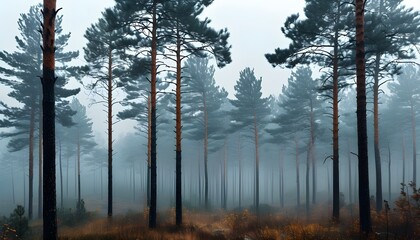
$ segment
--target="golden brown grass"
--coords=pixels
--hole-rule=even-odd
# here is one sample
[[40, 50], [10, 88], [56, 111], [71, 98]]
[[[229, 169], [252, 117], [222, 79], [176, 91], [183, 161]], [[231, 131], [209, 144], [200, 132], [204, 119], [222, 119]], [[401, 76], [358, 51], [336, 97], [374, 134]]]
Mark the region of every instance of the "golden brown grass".
[[[343, 207], [340, 213], [341, 219], [340, 223], [331, 223], [328, 206], [320, 205], [312, 209], [310, 217], [304, 214], [296, 215], [294, 209], [289, 209], [258, 216], [247, 210], [239, 212], [225, 212], [221, 211], [209, 212], [200, 212], [184, 210], [184, 224], [182, 228], [175, 228], [174, 209], [161, 213], [158, 217], [158, 229], [149, 230], [147, 226], [147, 213], [128, 213], [122, 216], [115, 216], [111, 219], [104, 217], [97, 217], [80, 226], [72, 227], [59, 226], [59, 238], [68, 240], [77, 239], [93, 239], [144, 240], [148, 239], [155, 240], [169, 239], [174, 240], [194, 240], [199, 239], [210, 240], [214, 239], [253, 240], [260, 240], [341, 239], [360, 239], [357, 215], [357, 208]], [[372, 219], [375, 233], [368, 239], [386, 239], [388, 233], [388, 239], [420, 239], [420, 227], [415, 223], [408, 223], [398, 215], [396, 211], [391, 211], [388, 216], [384, 213], [378, 214], [372, 210]], [[33, 236], [39, 236], [41, 226], [39, 222], [31, 224]]]

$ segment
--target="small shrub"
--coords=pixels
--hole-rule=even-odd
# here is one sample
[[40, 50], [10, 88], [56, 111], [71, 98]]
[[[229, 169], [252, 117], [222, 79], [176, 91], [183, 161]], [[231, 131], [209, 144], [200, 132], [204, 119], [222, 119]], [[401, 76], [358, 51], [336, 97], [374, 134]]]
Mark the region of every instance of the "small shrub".
[[15, 232], [17, 236], [22, 237], [23, 237], [28, 230], [29, 229], [28, 220], [24, 215], [25, 213], [24, 207], [20, 205], [18, 205], [11, 214], [9, 218], [5, 218], [2, 220], [6, 223], [3, 224], [4, 232], [9, 231]]
[[59, 224], [61, 224], [65, 226], [75, 226], [86, 222], [87, 221], [89, 216], [87, 212], [86, 212], [84, 200], [82, 199], [76, 203], [76, 210], [74, 211], [70, 208], [58, 209], [57, 214]]

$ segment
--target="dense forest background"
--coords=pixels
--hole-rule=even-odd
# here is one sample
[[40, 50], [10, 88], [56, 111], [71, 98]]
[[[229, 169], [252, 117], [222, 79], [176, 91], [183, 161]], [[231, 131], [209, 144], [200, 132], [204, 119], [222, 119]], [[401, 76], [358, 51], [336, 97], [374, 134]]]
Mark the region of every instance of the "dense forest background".
[[[241, 54], [235, 49], [236, 29], [225, 28], [221, 20], [205, 18], [208, 10], [212, 16], [212, 1], [168, 1], [157, 6], [150, 1], [144, 1], [144, 5], [131, 1], [116, 0], [103, 9], [100, 17], [90, 23], [87, 28], [70, 33], [66, 26], [77, 23], [66, 23], [68, 12], [59, 12], [56, 21], [56, 173], [58, 209], [80, 209], [82, 203], [85, 210], [110, 217], [129, 212], [147, 212], [152, 201], [158, 212], [176, 210], [176, 224], [182, 223], [182, 210], [240, 210], [244, 209], [267, 214], [274, 210], [297, 217], [321, 214], [317, 209], [326, 207], [323, 217], [339, 221], [341, 209], [347, 209], [356, 216], [359, 199], [357, 140], [354, 6], [343, 1], [306, 1], [298, 15], [289, 13], [274, 30], [263, 26], [264, 31], [275, 32], [279, 43], [268, 50], [261, 50], [262, 41], [253, 39], [252, 30], [247, 31], [253, 49], [243, 49]], [[420, 69], [418, 63], [420, 36], [420, 15], [418, 4], [407, 1], [391, 1], [373, 0], [366, 5], [365, 18], [366, 75], [370, 205], [378, 214], [401, 198], [401, 191], [416, 194], [409, 185], [418, 182], [417, 150], [420, 103]], [[2, 39], [14, 40], [15, 48], [4, 48], [0, 53], [0, 178], [0, 215], [8, 216], [18, 204], [24, 206], [26, 215], [30, 220], [42, 217], [42, 87], [39, 77], [42, 73], [42, 54], [40, 28], [42, 4], [34, 4], [21, 13], [15, 26], [19, 31], [15, 34], [3, 34]], [[255, 66], [242, 57], [247, 52], [258, 52], [266, 67]], [[265, 68], [273, 68], [269, 74], [270, 83], [265, 85]], [[73, 35], [83, 35], [84, 40], [74, 44]], [[156, 179], [153, 181], [153, 166], [156, 166]], [[242, 26], [241, 29], [251, 29], [259, 26]], [[237, 59], [240, 63], [231, 67]]]

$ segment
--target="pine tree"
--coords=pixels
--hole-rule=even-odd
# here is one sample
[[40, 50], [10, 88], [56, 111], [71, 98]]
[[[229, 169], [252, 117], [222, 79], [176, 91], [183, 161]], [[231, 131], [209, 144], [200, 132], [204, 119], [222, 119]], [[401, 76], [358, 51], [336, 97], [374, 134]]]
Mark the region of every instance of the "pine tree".
[[402, 116], [400, 121], [402, 124], [404, 119], [409, 119], [411, 127], [412, 142], [413, 148], [413, 163], [412, 170], [413, 168], [412, 181], [417, 183], [417, 170], [416, 172], [417, 164], [416, 135], [416, 127], [417, 123], [416, 118], [418, 111], [417, 109], [420, 103], [420, 99], [418, 93], [420, 90], [419, 80], [420, 72], [419, 68], [409, 65], [403, 69], [403, 74], [398, 77], [397, 81], [389, 83], [388, 86], [392, 95], [391, 102], [392, 106], [396, 106], [398, 111]]
[[227, 98], [227, 92], [222, 88], [216, 85], [214, 77], [215, 70], [213, 66], [209, 66], [209, 58], [189, 57], [184, 66], [185, 82], [184, 93], [184, 117], [186, 137], [198, 141], [203, 141], [204, 173], [204, 195], [206, 208], [209, 208], [208, 189], [208, 154], [222, 147], [216, 142], [223, 139], [224, 126], [220, 124], [226, 114], [221, 110], [222, 106]]
[[42, 27], [43, 53], [43, 74], [41, 79], [43, 92], [42, 108], [43, 114], [43, 147], [44, 157], [43, 174], [43, 203], [44, 207], [43, 214], [43, 235], [44, 239], [58, 239], [57, 228], [56, 191], [55, 146], [55, 83], [57, 79], [55, 75], [55, 22], [57, 13], [56, 4], [56, 0], [44, 0], [43, 11], [43, 15], [44, 19]]
[[273, 66], [282, 65], [289, 67], [293, 67], [298, 64], [307, 64], [314, 63], [327, 70], [324, 80], [324, 90], [330, 91], [332, 103], [333, 135], [332, 139], [333, 145], [332, 153], [333, 169], [333, 210], [332, 217], [335, 222], [339, 221], [339, 123], [338, 103], [339, 101], [339, 89], [346, 86], [342, 75], [348, 74], [345, 68], [349, 58], [352, 54], [349, 51], [349, 39], [354, 31], [350, 27], [352, 22], [351, 15], [351, 5], [343, 0], [323, 0], [319, 1], [311, 0], [306, 0], [306, 6], [304, 10], [306, 19], [299, 21], [299, 15], [295, 14], [288, 17], [282, 29], [283, 34], [292, 41], [288, 48], [283, 49], [277, 48], [274, 54], [265, 54], [266, 58]]
[[81, 201], [81, 188], [80, 169], [81, 155], [84, 154], [90, 153], [91, 150], [96, 144], [93, 139], [92, 130], [92, 123], [90, 119], [86, 115], [86, 107], [81, 104], [75, 97], [74, 97], [70, 105], [73, 111], [77, 112], [73, 117], [73, 121], [75, 124], [71, 129], [70, 127], [68, 134], [65, 135], [72, 144], [76, 148], [77, 164], [78, 199], [78, 203], [82, 202]]
[[367, 235], [372, 231], [371, 226], [370, 204], [369, 185], [368, 154], [367, 134], [366, 113], [366, 79], [365, 46], [364, 23], [365, 0], [356, 0], [355, 11], [356, 34], [355, 38], [356, 44], [356, 62], [357, 84], [357, 121], [358, 143], [359, 188], [359, 206], [360, 228], [360, 233]]
[[137, 39], [133, 39], [128, 37], [120, 38], [130, 32], [129, 28], [118, 25], [117, 15], [119, 10], [115, 9], [106, 9], [97, 23], [93, 24], [86, 30], [85, 38], [89, 41], [84, 49], [85, 55], [85, 59], [89, 64], [82, 68], [82, 72], [94, 80], [86, 85], [93, 93], [101, 98], [100, 102], [104, 104], [107, 117], [108, 157], [108, 217], [112, 217], [113, 211], [112, 201], [113, 197], [113, 177], [112, 173], [113, 155], [113, 135], [114, 115], [113, 110], [114, 106], [117, 102], [115, 98], [115, 93], [121, 86], [121, 79], [124, 75], [128, 64], [125, 60], [124, 47], [134, 44]]
[[[312, 72], [308, 67], [304, 68], [301, 67], [294, 71], [289, 78], [287, 87], [283, 87], [281, 99], [279, 103], [280, 110], [282, 110], [280, 114], [273, 119], [273, 123], [277, 125], [277, 128], [267, 129], [268, 132], [276, 139], [286, 139], [286, 135], [294, 134], [298, 149], [301, 148], [298, 146], [301, 141], [302, 132], [304, 138], [307, 139], [306, 148], [307, 153], [306, 172], [306, 211], [308, 215], [309, 213], [310, 196], [309, 171], [312, 162], [312, 167], [315, 168], [314, 159], [314, 146], [316, 134], [318, 128], [316, 123], [319, 118], [321, 104], [317, 93], [319, 86], [317, 82], [312, 79]], [[297, 192], [299, 206], [300, 193]], [[299, 176], [297, 176], [297, 182], [299, 182]], [[296, 189], [300, 189], [298, 185]]]
[[[31, 220], [32, 216], [33, 182], [33, 149], [34, 151], [36, 125], [39, 125], [39, 167], [40, 171], [39, 178], [39, 211], [41, 210], [42, 194], [42, 180], [41, 182], [42, 168], [42, 102], [41, 97], [42, 89], [41, 84], [37, 76], [40, 76], [42, 71], [42, 62], [41, 35], [37, 30], [42, 17], [41, 14], [41, 5], [31, 6], [29, 13], [21, 14], [18, 24], [20, 35], [16, 37], [17, 47], [18, 51], [11, 53], [4, 51], [0, 53], [0, 60], [6, 64], [6, 67], [0, 67], [0, 72], [4, 77], [0, 78], [0, 82], [13, 89], [8, 95], [24, 105], [22, 109], [11, 107], [6, 107], [9, 109], [5, 115], [8, 120], [6, 125], [1, 125], [1, 127], [14, 127], [16, 130], [3, 136], [12, 137], [8, 145], [10, 151], [18, 151], [29, 145], [29, 198], [28, 215]], [[67, 98], [78, 93], [80, 89], [65, 89], [69, 79], [75, 73], [66, 64], [78, 56], [78, 52], [65, 52], [64, 48], [68, 43], [70, 37], [70, 33], [64, 34], [61, 26], [63, 19], [61, 15], [56, 18], [56, 34], [57, 38], [55, 43], [56, 47], [55, 54], [57, 60], [56, 69], [59, 77], [56, 82], [56, 118], [60, 124], [67, 125], [71, 125], [71, 117], [73, 113], [69, 107]]]
[[267, 117], [270, 112], [268, 105], [269, 103], [268, 98], [262, 98], [261, 86], [262, 78], [258, 79], [255, 76], [254, 71], [249, 68], [245, 68], [240, 74], [239, 79], [234, 87], [236, 99], [230, 100], [231, 103], [234, 107], [230, 113], [234, 129], [241, 129], [246, 128], [250, 138], [254, 140], [255, 148], [255, 208], [258, 214], [259, 210], [259, 138], [261, 129], [263, 129], [267, 122]]
[[368, 74], [373, 76], [371, 83], [373, 91], [374, 149], [375, 158], [376, 188], [376, 210], [380, 212], [383, 204], [381, 167], [379, 125], [379, 103], [380, 89], [383, 84], [387, 82], [389, 78], [396, 74], [399, 74], [402, 63], [412, 61], [415, 57], [415, 46], [420, 40], [420, 33], [419, 29], [420, 21], [420, 13], [404, 6], [402, 0], [394, 0], [390, 1], [376, 0], [367, 5], [368, 9], [367, 19], [366, 34], [367, 61], [366, 66], [372, 66], [367, 68]]

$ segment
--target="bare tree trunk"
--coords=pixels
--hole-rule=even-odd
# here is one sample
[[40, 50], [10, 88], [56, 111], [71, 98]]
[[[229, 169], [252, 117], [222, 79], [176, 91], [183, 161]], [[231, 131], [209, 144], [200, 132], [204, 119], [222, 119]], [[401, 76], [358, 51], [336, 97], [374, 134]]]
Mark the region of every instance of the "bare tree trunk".
[[[42, 107], [41, 108], [39, 114], [39, 130], [38, 145], [38, 159], [39, 167], [38, 186], [38, 218], [42, 218], [42, 171], [43, 166], [42, 162], [43, 154], [42, 147], [43, 141], [42, 134], [43, 136], [42, 123]], [[40, 106], [42, 106], [42, 98], [41, 100], [40, 98]]]
[[176, 225], [181, 227], [182, 223], [182, 196], [181, 167], [182, 155], [181, 138], [182, 134], [181, 117], [181, 42], [179, 28], [179, 22], [177, 22], [177, 34], [176, 67], [176, 132], [176, 191]]
[[305, 196], [306, 216], [309, 217], [310, 209], [310, 180], [309, 182], [310, 176], [309, 177], [310, 171], [310, 166], [311, 148], [311, 142], [312, 140], [310, 138], [308, 145], [307, 152], [306, 171], [306, 175], [305, 179], [306, 181], [305, 185], [306, 192]]
[[257, 122], [255, 112], [254, 114], [254, 129], [255, 149], [255, 154], [256, 160], [255, 165], [256, 163], [255, 170], [255, 206], [257, 214], [259, 214], [259, 136]]
[[108, 138], [108, 209], [107, 216], [110, 218], [113, 214], [113, 180], [113, 144], [113, 113], [112, 109], [113, 103], [113, 98], [112, 94], [113, 88], [112, 84], [113, 80], [112, 76], [112, 68], [113, 64], [112, 57], [112, 49], [108, 49], [108, 63], [107, 96], [107, 122], [108, 132], [107, 130]]
[[31, 116], [29, 134], [29, 171], [28, 175], [29, 179], [29, 183], [28, 204], [28, 216], [29, 220], [31, 220], [33, 216], [33, 174], [34, 154], [34, 139], [35, 119], [35, 110], [33, 105], [31, 108]]
[[312, 204], [316, 204], [316, 172], [315, 153], [315, 121], [313, 105], [313, 101], [311, 98], [310, 103], [310, 108], [311, 112], [310, 116], [310, 140], [311, 142], [310, 151], [312, 166]]
[[299, 147], [297, 138], [295, 135], [295, 150], [296, 168], [296, 182], [297, 200], [297, 206], [298, 212], [300, 209], [300, 185], [299, 168]]
[[147, 158], [148, 156], [147, 175], [147, 197], [146, 202], [147, 200], [147, 207], [150, 207], [151, 191], [151, 97], [149, 94], [148, 99], [148, 149]]
[[364, 14], [365, 0], [356, 0], [356, 61], [357, 83], [357, 118], [358, 140], [359, 175], [359, 205], [360, 227], [360, 231], [362, 235], [367, 235], [372, 231], [371, 226], [370, 204], [369, 183], [368, 154], [367, 134], [366, 117], [366, 91], [365, 68], [364, 23]]
[[226, 210], [227, 208], [227, 154], [226, 139], [224, 145], [223, 163], [223, 198], [223, 209]]
[[405, 143], [404, 134], [402, 130], [401, 129], [402, 137], [402, 183], [405, 184], [405, 178], [406, 180], [405, 173], [406, 166], [405, 149]]
[[240, 210], [242, 207], [242, 164], [241, 147], [241, 141], [240, 134], [238, 134], [238, 152], [239, 170], [239, 174], [238, 188], [239, 205]]
[[[339, 212], [340, 208], [339, 203], [339, 196], [340, 192], [339, 187], [339, 134], [339, 125], [338, 102], [339, 102], [338, 95], [339, 91], [338, 86], [339, 77], [338, 68], [338, 41], [339, 37], [338, 26], [335, 30], [334, 43], [333, 71], [333, 158], [332, 156], [333, 164], [333, 211], [332, 216], [333, 222], [338, 223], [340, 219]], [[337, 14], [336, 21], [337, 26], [340, 17], [341, 9], [341, 4], [338, 4]]]
[[349, 186], [349, 203], [352, 204], [352, 199], [353, 201], [352, 194], [352, 175], [351, 177], [352, 173], [351, 168], [352, 167], [351, 160], [351, 155], [350, 142], [349, 140], [347, 141], [348, 145], [347, 143], [348, 149], [348, 170], [349, 178], [348, 182]]
[[11, 181], [12, 187], [12, 196], [13, 204], [15, 204], [15, 191], [14, 176], [13, 161], [11, 163], [11, 179], [12, 183]]
[[207, 106], [206, 97], [207, 96], [203, 95], [203, 103], [204, 123], [204, 173], [205, 177], [204, 181], [205, 187], [204, 185], [205, 197], [205, 208], [207, 209], [209, 208], [208, 191], [209, 191], [208, 186], [208, 117]]
[[391, 153], [390, 144], [388, 140], [388, 200], [389, 202], [392, 201], [391, 196], [391, 176], [392, 178], [391, 173]]
[[42, 79], [43, 97], [42, 105], [43, 113], [43, 161], [43, 218], [43, 238], [46, 239], [53, 240], [58, 238], [57, 233], [56, 193], [55, 144], [55, 84], [56, 80], [55, 73], [55, 48], [54, 44], [55, 40], [55, 18], [57, 13], [55, 0], [44, 0], [43, 15], [44, 19], [42, 28], [43, 44], [43, 75]]
[[80, 170], [80, 141], [80, 137], [78, 133], [77, 148], [77, 170], [78, 186], [78, 202], [80, 205], [81, 197], [81, 187]]
[[412, 180], [415, 184], [417, 182], [416, 179], [417, 179], [416, 174], [416, 167], [417, 169], [416, 158], [417, 154], [416, 149], [416, 128], [415, 115], [413, 99], [411, 101], [411, 109], [410, 107], [411, 113], [412, 136], [413, 150], [413, 176]]
[[156, 99], [156, 84], [157, 70], [156, 66], [157, 48], [157, 20], [156, 16], [157, 4], [157, 0], [154, 0], [152, 8], [152, 22], [151, 61], [151, 124], [151, 196], [149, 216], [149, 228], [156, 228], [156, 224], [157, 192], [157, 183], [156, 162], [157, 158], [156, 153]]
[[[374, 146], [375, 162], [376, 184], [376, 211], [379, 213], [382, 209], [383, 196], [382, 185], [382, 174], [381, 161], [379, 139], [379, 86], [380, 88], [379, 79], [380, 69], [381, 53], [377, 52], [375, 57], [374, 80], [373, 90], [374, 100], [373, 104], [374, 110], [373, 108], [374, 122]], [[378, 15], [381, 16], [383, 11], [383, 0], [380, 0], [379, 4]]]
[[60, 181], [60, 192], [61, 197], [60, 199], [61, 209], [64, 209], [63, 196], [63, 181], [62, 164], [62, 149], [61, 140], [59, 140], [59, 159]]
[[198, 198], [199, 196], [198, 203], [199, 207], [203, 206], [202, 205], [202, 191], [201, 174], [201, 168], [200, 157], [201, 159], [200, 155], [200, 151], [198, 155], [198, 161], [197, 159], [198, 163]]
[[[382, 209], [383, 196], [382, 195], [382, 179], [381, 158], [380, 154], [379, 135], [379, 80], [380, 62], [381, 56], [378, 52], [376, 55], [375, 66], [373, 91], [374, 95], [374, 102], [373, 106], [374, 106], [373, 112], [374, 120], [374, 144], [375, 162], [376, 184], [376, 211], [379, 213]], [[382, 5], [382, 0], [381, 3]]]
[[282, 151], [280, 151], [279, 162], [279, 191], [280, 203], [280, 207], [283, 208], [284, 206], [284, 164]]

